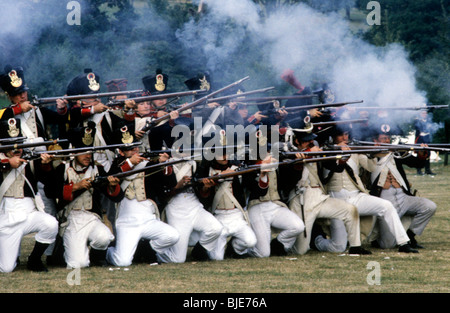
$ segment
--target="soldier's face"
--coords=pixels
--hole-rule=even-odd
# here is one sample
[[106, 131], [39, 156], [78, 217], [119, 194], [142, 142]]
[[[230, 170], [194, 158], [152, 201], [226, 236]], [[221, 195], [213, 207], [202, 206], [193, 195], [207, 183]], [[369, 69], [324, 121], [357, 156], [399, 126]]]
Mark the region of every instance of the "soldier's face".
[[14, 96], [9, 96], [11, 103], [16, 104], [18, 104], [24, 102], [28, 100], [28, 95], [27, 91], [22, 92]]
[[390, 136], [383, 134], [379, 135], [375, 140], [376, 142], [381, 143], [390, 143], [391, 139], [390, 141]]
[[340, 135], [336, 136], [336, 139], [335, 137], [336, 144], [343, 143], [348, 143], [349, 139], [349, 134], [350, 133], [346, 132]]
[[154, 106], [158, 108], [163, 106], [167, 103], [167, 99], [155, 99], [157, 100], [153, 100], [152, 102]]
[[92, 153], [85, 153], [87, 154], [77, 155], [75, 158], [76, 164], [77, 162], [80, 166], [85, 167], [89, 166], [91, 162], [92, 158]]
[[148, 102], [142, 102], [137, 104], [136, 112], [141, 115], [145, 115], [150, 114], [151, 108], [150, 103]]
[[17, 149], [13, 150], [10, 150], [5, 153], [6, 156], [10, 158], [15, 156], [20, 157], [21, 157], [23, 153], [23, 149]]
[[124, 156], [125, 158], [129, 158], [138, 153], [139, 153], [139, 147], [134, 147], [133, 149], [127, 150], [119, 150], [120, 155]]

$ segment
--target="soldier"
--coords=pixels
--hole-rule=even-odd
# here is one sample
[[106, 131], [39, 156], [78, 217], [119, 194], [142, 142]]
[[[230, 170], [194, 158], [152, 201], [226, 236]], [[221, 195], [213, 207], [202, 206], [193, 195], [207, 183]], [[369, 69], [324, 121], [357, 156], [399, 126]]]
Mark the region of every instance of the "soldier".
[[205, 210], [204, 206], [199, 200], [196, 189], [192, 186], [191, 181], [197, 168], [197, 164], [193, 159], [172, 165], [176, 180], [168, 186], [167, 193], [169, 197], [168, 203], [165, 208], [165, 214], [167, 219], [167, 223], [175, 228], [181, 236], [177, 243], [158, 254], [158, 257], [161, 262], [170, 262], [181, 263], [185, 262], [187, 255], [189, 246], [194, 246], [191, 252], [191, 256], [195, 259], [200, 260], [209, 260], [208, 252], [216, 248], [218, 239], [223, 230], [223, 225], [209, 212]]
[[[249, 254], [256, 257], [282, 256], [292, 252], [293, 246], [297, 237], [304, 231], [305, 226], [302, 220], [294, 212], [290, 211], [286, 204], [282, 200], [280, 195], [281, 187], [278, 170], [274, 168], [273, 169], [261, 168], [260, 173], [256, 172], [250, 173], [244, 176], [244, 185], [249, 193], [247, 206], [249, 218], [252, 228], [255, 233], [257, 240], [255, 247], [249, 250]], [[265, 154], [264, 147], [268, 147], [265, 142], [268, 139], [261, 135], [258, 135], [258, 147], [250, 147], [250, 149], [259, 150], [256, 156], [250, 153], [248, 162], [251, 163], [265, 165], [270, 164], [276, 161], [269, 153]], [[281, 230], [276, 238], [272, 239], [271, 227]], [[250, 160], [256, 158], [256, 160]]]
[[[116, 246], [108, 248], [107, 261], [116, 266], [129, 266], [132, 262], [134, 254], [141, 239], [145, 239], [145, 243], [149, 247], [143, 247], [143, 251], [149, 251], [149, 255], [153, 254], [154, 258], [145, 260], [150, 263], [157, 262], [156, 253], [175, 244], [179, 238], [178, 232], [171, 226], [160, 220], [158, 205], [165, 205], [161, 200], [164, 196], [164, 182], [172, 173], [172, 167], [157, 169], [151, 170], [131, 175], [122, 180], [121, 187], [125, 194], [124, 198], [118, 206], [118, 217], [116, 223]], [[139, 147], [133, 147], [128, 149], [124, 148], [119, 149], [119, 156], [114, 160], [110, 174], [124, 172], [134, 169], [142, 168], [152, 164], [139, 154]], [[126, 125], [115, 131], [115, 143], [129, 143], [133, 141], [132, 131]], [[166, 153], [160, 155], [159, 162], [167, 161], [169, 157]]]
[[[432, 201], [425, 198], [414, 196], [411, 190], [411, 186], [402, 165], [420, 168], [426, 161], [420, 155], [428, 151], [419, 151], [417, 156], [413, 156], [409, 154], [405, 157], [396, 156], [393, 152], [377, 155], [378, 160], [376, 169], [371, 174], [371, 194], [387, 200], [393, 204], [401, 218], [406, 215], [412, 217], [412, 220], [407, 231], [412, 248], [424, 248], [416, 242], [415, 236], [422, 234], [426, 226], [429, 222], [436, 211], [436, 204]], [[383, 127], [379, 127], [375, 130], [374, 139], [375, 143], [385, 144], [391, 142], [391, 128], [384, 123]], [[389, 247], [395, 245], [395, 239], [391, 238], [391, 244], [386, 238], [382, 241]]]
[[[160, 99], [152, 100], [150, 104], [152, 109], [151, 116], [153, 118], [158, 118], [170, 114], [170, 119], [162, 122], [151, 129], [148, 135], [149, 141], [150, 150], [161, 150], [163, 147], [168, 148], [172, 147], [174, 139], [171, 135], [172, 127], [174, 126], [174, 122], [179, 116], [178, 111], [173, 111], [169, 113], [167, 106], [166, 108], [167, 100], [166, 98]], [[151, 95], [165, 94], [167, 91], [169, 77], [167, 74], [163, 73], [161, 69], [156, 69], [156, 75], [149, 75], [142, 78], [145, 90]], [[137, 130], [141, 130], [138, 127]]]
[[[92, 265], [105, 265], [106, 250], [110, 243], [115, 239], [111, 231], [101, 220], [102, 212], [101, 198], [102, 194], [112, 201], [117, 202], [122, 201], [124, 194], [120, 187], [118, 178], [109, 177], [106, 186], [93, 186], [93, 182], [96, 176], [106, 176], [106, 172], [102, 166], [93, 160], [93, 153], [78, 154], [69, 162], [60, 164], [54, 171], [51, 189], [58, 201], [59, 210], [58, 214], [60, 225], [60, 234], [63, 239], [65, 261], [68, 267], [75, 268], [86, 267]], [[73, 147], [77, 148], [93, 146], [96, 129], [95, 123], [90, 121], [87, 126], [74, 128], [68, 131], [69, 139]]]
[[[12, 105], [4, 111], [1, 118], [5, 119], [14, 117], [20, 120], [21, 133], [27, 138], [26, 141], [33, 142], [44, 141], [49, 139], [53, 136], [48, 130], [49, 125], [54, 125], [58, 126], [58, 131], [57, 136], [60, 138], [65, 138], [65, 129], [63, 127], [67, 120], [68, 114], [67, 100], [57, 99], [56, 104], [56, 111], [47, 107], [37, 107], [32, 105], [28, 98], [28, 93], [29, 89], [26, 83], [23, 67], [12, 67], [8, 65], [5, 68], [5, 73], [0, 76], [0, 85], [7, 95]], [[46, 196], [44, 184], [38, 180], [37, 184], [39, 192], [45, 205], [45, 212], [56, 217], [56, 204], [55, 199], [51, 199]], [[51, 244], [45, 253], [47, 256], [52, 254], [54, 244]], [[47, 148], [43, 146], [31, 149], [43, 151]], [[59, 148], [56, 144], [53, 148]]]
[[[16, 266], [19, 254], [21, 241], [24, 235], [37, 232], [35, 245], [28, 259], [27, 268], [33, 271], [46, 272], [47, 268], [42, 262], [41, 257], [50, 244], [54, 243], [58, 229], [58, 223], [54, 217], [44, 212], [42, 200], [38, 196], [37, 179], [49, 176], [43, 172], [49, 170], [48, 166], [52, 159], [48, 154], [41, 154], [41, 160], [28, 162], [22, 158], [23, 149], [16, 149], [0, 152], [1, 165], [0, 210], [0, 272], [12, 272]], [[12, 138], [21, 136], [20, 126], [21, 120], [12, 118], [0, 122], [0, 138]]]
[[[424, 143], [425, 144], [431, 143], [431, 132], [432, 132], [430, 120], [428, 113], [426, 109], [420, 111], [419, 117], [415, 119], [414, 123], [415, 133], [415, 143], [420, 144]], [[425, 170], [425, 174], [430, 175], [437, 175], [431, 171], [430, 166], [430, 152], [424, 153], [420, 156], [425, 159], [424, 166]], [[423, 175], [421, 168], [417, 168], [417, 175]]]
[[[304, 254], [310, 249], [310, 242], [313, 247], [320, 251], [337, 252], [343, 252], [347, 249], [347, 240], [350, 246], [349, 250], [349, 254], [371, 254], [371, 252], [366, 250], [361, 247], [359, 214], [355, 206], [340, 199], [332, 198], [328, 195], [322, 182], [323, 178], [322, 168], [325, 167], [331, 169], [336, 166], [336, 161], [329, 162], [318, 162], [280, 167], [282, 182], [288, 192], [290, 191], [288, 202], [289, 208], [299, 216], [304, 222], [306, 226], [305, 232], [299, 235], [294, 246], [295, 253]], [[297, 158], [304, 158], [303, 151], [322, 151], [313, 141], [317, 137], [312, 131], [313, 125], [304, 122], [295, 125], [293, 142], [299, 151]], [[311, 233], [314, 227], [320, 228], [322, 226], [314, 225], [315, 221], [320, 218], [331, 219], [331, 239]], [[336, 228], [333, 227], [333, 220], [339, 220], [340, 223], [345, 225], [346, 234], [339, 236], [335, 233]]]
[[[394, 237], [396, 243], [399, 247], [398, 251], [408, 253], [418, 253], [418, 250], [412, 248], [409, 242], [409, 238], [402, 224], [395, 208], [389, 201], [373, 196], [369, 194], [359, 175], [361, 167], [371, 173], [375, 170], [377, 161], [372, 155], [358, 154], [352, 154], [348, 160], [342, 160], [337, 168], [325, 174], [327, 183], [328, 192], [332, 197], [345, 200], [357, 207], [360, 216], [375, 216], [380, 226], [380, 235], [379, 242], [381, 247], [388, 247], [384, 242], [385, 240], [390, 242], [390, 238]], [[341, 146], [343, 150], [350, 150], [347, 145], [349, 138], [349, 132], [336, 132], [333, 137], [334, 143]]]
[[[246, 208], [246, 203], [242, 178], [237, 175], [231, 179], [218, 182], [210, 178], [201, 178], [217, 175], [235, 172], [239, 167], [228, 159], [228, 155], [223, 150], [223, 154], [216, 152], [215, 157], [211, 162], [203, 160], [202, 173], [198, 172], [198, 178], [203, 184], [199, 192], [200, 196], [205, 201], [205, 205], [224, 226], [223, 231], [218, 240], [216, 248], [209, 252], [209, 256], [214, 260], [222, 260], [226, 257], [241, 258], [248, 256], [248, 249], [253, 248], [256, 244], [256, 237], [250, 225]], [[227, 239], [231, 238], [227, 247]]]

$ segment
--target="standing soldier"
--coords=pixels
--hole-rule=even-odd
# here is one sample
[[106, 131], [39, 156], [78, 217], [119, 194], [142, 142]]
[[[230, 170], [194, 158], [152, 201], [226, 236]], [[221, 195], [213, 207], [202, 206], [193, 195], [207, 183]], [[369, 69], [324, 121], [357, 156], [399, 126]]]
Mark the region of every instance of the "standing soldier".
[[[419, 117], [415, 119], [414, 123], [415, 133], [415, 144], [426, 144], [431, 143], [431, 125], [427, 110], [425, 109], [420, 111]], [[424, 161], [425, 174], [430, 175], [437, 175], [431, 171], [430, 166], [430, 152], [421, 155], [425, 162]], [[417, 175], [423, 175], [421, 168], [417, 168]]]
[[[20, 250], [20, 246], [23, 236], [32, 233], [36, 233], [36, 243], [27, 263], [27, 268], [36, 272], [48, 271], [41, 259], [43, 253], [55, 240], [58, 229], [58, 223], [54, 217], [44, 212], [43, 205], [39, 200], [37, 185], [38, 178], [42, 178], [49, 175], [43, 171], [50, 169], [48, 167], [51, 157], [45, 153], [41, 155], [42, 160], [27, 162], [22, 157], [23, 149], [15, 149], [0, 152], [1, 164], [0, 168], [1, 172], [0, 203], [0, 272], [12, 272], [16, 266]], [[0, 122], [0, 138], [12, 138], [21, 136], [20, 126], [21, 120], [12, 118]]]

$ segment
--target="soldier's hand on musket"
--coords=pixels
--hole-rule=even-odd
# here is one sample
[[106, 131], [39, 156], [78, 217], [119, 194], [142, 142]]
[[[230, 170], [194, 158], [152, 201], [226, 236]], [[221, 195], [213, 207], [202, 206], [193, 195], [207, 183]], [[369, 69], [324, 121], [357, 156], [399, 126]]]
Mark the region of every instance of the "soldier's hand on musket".
[[124, 110], [128, 111], [129, 110], [134, 110], [136, 106], [136, 104], [134, 100], [125, 100], [124, 105]]
[[56, 106], [57, 110], [62, 110], [66, 109], [68, 105], [68, 101], [65, 99], [57, 99], [56, 102]]
[[181, 179], [180, 180], [175, 187], [175, 189], [179, 189], [184, 187], [188, 184], [190, 183], [191, 179], [191, 177], [189, 176], [185, 176]]
[[170, 117], [170, 119], [174, 120], [178, 118], [179, 116], [179, 112], [175, 110], [176, 111], [173, 111], [169, 113]]
[[147, 159], [139, 155], [139, 153], [136, 153], [132, 155], [129, 159], [130, 162], [134, 165], [136, 165], [140, 163], [141, 162], [146, 160]]
[[300, 152], [297, 152], [295, 155], [296, 158], [299, 159], [305, 159], [306, 157], [306, 155]]
[[84, 189], [90, 189], [92, 186], [91, 180], [90, 178], [86, 178], [77, 183], [74, 183], [72, 187], [72, 191], [76, 191]]
[[167, 153], [162, 153], [160, 154], [159, 155], [159, 163], [162, 163], [168, 161], [170, 157]]
[[319, 109], [316, 108], [308, 110], [309, 114], [312, 118], [319, 117], [321, 117], [323, 114]]
[[144, 137], [145, 133], [144, 131], [140, 130], [136, 130], [135, 133], [136, 138], [138, 139], [142, 139]]
[[120, 179], [116, 177], [112, 176], [109, 176], [107, 177], [108, 181], [110, 187], [114, 187], [120, 183]]
[[27, 100], [27, 101], [20, 102], [19, 105], [20, 106], [23, 113], [25, 113], [35, 108], [36, 107], [32, 105], [30, 101]]
[[209, 108], [215, 108], [221, 105], [217, 102], [208, 102], [207, 104]]
[[24, 159], [23, 159], [19, 156], [11, 156], [13, 157], [9, 158], [9, 163], [11, 167], [15, 169], [21, 166], [22, 164], [28, 162]]
[[46, 153], [44, 153], [40, 155], [41, 161], [42, 159], [41, 163], [44, 164], [48, 164], [52, 162], [54, 158], [54, 156]]
[[268, 116], [267, 115], [263, 115], [261, 111], [257, 111], [253, 116], [259, 121], [263, 119], [264, 118], [268, 118]]
[[236, 109], [238, 104], [236, 103], [238, 102], [232, 101], [231, 101], [227, 103], [228, 106], [231, 110], [235, 110]]
[[94, 113], [100, 113], [104, 112], [108, 110], [108, 106], [107, 106], [104, 104], [100, 102], [96, 103], [93, 107], [94, 109]]
[[202, 179], [203, 189], [206, 190], [214, 186], [215, 186], [215, 181], [213, 179], [209, 178], [204, 178]]
[[277, 110], [277, 114], [278, 114], [280, 118], [283, 118], [287, 116], [288, 114], [288, 113], [285, 109], [281, 108]]
[[261, 166], [261, 175], [263, 175], [263, 176], [268, 172], [272, 171], [275, 168], [269, 167], [271, 168], [265, 168], [263, 167], [271, 164], [277, 162], [277, 160], [270, 155], [268, 155], [263, 161], [262, 159]]
[[336, 145], [341, 146], [341, 150], [343, 150], [348, 151], [352, 149], [350, 148], [349, 148], [346, 142], [341, 142]]

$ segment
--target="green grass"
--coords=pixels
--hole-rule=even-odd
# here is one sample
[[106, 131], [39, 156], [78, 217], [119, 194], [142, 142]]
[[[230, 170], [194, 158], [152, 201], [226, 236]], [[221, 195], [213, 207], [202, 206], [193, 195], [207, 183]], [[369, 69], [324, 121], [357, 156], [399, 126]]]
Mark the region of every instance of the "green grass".
[[[450, 268], [448, 260], [450, 259], [450, 202], [448, 183], [450, 176], [450, 166], [432, 163], [432, 170], [438, 174], [434, 177], [426, 176], [416, 176], [414, 169], [407, 169], [410, 181], [421, 194], [437, 203], [438, 210], [425, 231], [417, 240], [427, 248], [416, 254], [399, 254], [396, 249], [386, 250], [369, 248], [373, 254], [366, 256], [353, 256], [312, 251], [303, 256], [273, 257], [261, 259], [231, 260], [208, 262], [195, 262], [189, 261], [183, 264], [166, 264], [155, 266], [140, 264], [118, 269], [114, 267], [101, 268], [97, 267], [80, 269], [80, 285], [70, 286], [66, 280], [70, 270], [51, 266], [48, 273], [34, 273], [27, 270], [25, 265], [26, 259], [34, 243], [32, 235], [25, 237], [22, 244], [21, 265], [12, 273], [0, 275], [0, 292], [5, 293], [198, 293], [446, 293], [450, 292]], [[381, 273], [381, 285], [368, 285], [366, 278], [371, 270], [366, 267], [369, 261], [379, 262]]]

